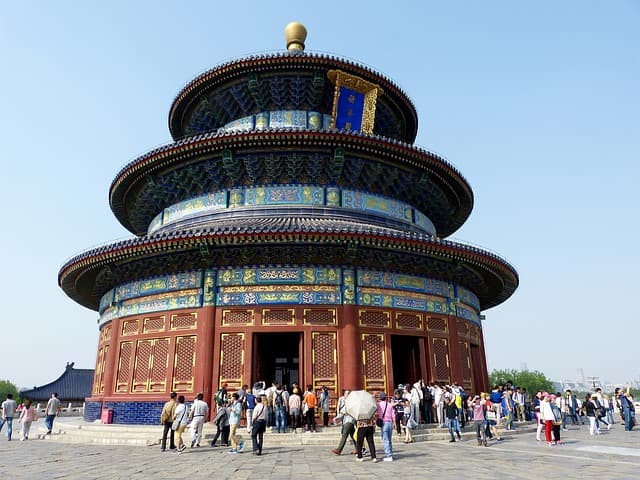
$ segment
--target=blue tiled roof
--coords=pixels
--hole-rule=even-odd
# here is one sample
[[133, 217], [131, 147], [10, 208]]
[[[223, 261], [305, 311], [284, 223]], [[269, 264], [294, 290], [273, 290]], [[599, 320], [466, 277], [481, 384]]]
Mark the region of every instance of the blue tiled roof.
[[82, 401], [86, 398], [91, 396], [94, 372], [94, 369], [73, 369], [74, 363], [69, 363], [66, 367], [63, 373], [59, 378], [48, 384], [28, 390], [24, 390], [20, 391], [20, 397], [24, 399], [29, 399], [33, 401], [44, 401], [48, 400], [53, 392], [57, 392], [59, 399], [63, 402]]

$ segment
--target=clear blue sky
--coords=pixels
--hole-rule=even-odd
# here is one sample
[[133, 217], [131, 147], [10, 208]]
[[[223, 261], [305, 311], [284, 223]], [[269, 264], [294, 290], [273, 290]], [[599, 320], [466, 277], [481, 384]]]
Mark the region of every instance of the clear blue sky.
[[476, 205], [468, 222], [454, 236], [500, 253], [519, 269], [521, 287], [507, 303], [485, 312], [485, 338], [489, 368], [520, 368], [523, 363], [556, 379], [576, 377], [576, 369], [617, 383], [639, 378], [637, 280], [640, 269], [639, 239], [640, 65], [640, 1], [601, 1], [371, 2], [222, 2], [112, 1], [108, 2], [42, 1], [4, 2], [0, 16], [1, 99], [0, 136], [2, 231], [0, 238], [2, 326], [0, 377], [26, 388], [55, 380], [69, 360], [81, 368], [94, 368], [97, 338], [96, 313], [74, 304], [57, 286], [57, 271], [67, 258], [93, 246], [130, 235], [113, 217], [108, 204], [108, 188], [116, 173], [135, 156], [170, 140], [167, 125], [168, 108], [180, 88], [197, 74], [228, 59], [246, 54], [284, 49], [283, 28], [290, 20], [302, 21], [308, 29], [307, 49], [345, 56], [380, 70], [397, 82], [412, 98], [420, 116], [417, 144], [442, 154], [463, 173], [475, 190]]

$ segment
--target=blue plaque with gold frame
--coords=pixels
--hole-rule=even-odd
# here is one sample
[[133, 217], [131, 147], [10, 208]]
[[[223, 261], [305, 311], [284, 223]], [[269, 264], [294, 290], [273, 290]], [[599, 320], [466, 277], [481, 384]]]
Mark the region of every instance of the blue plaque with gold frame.
[[328, 78], [335, 84], [333, 108], [331, 123], [331, 128], [362, 132], [372, 135], [374, 126], [377, 97], [383, 94], [383, 90], [379, 86], [358, 77], [339, 70], [330, 70], [327, 74]]

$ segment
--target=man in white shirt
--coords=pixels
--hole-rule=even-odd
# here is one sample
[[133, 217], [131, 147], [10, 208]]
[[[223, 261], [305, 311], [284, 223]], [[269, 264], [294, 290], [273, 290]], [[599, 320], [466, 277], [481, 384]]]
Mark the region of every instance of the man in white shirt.
[[434, 406], [436, 407], [437, 417], [438, 422], [439, 426], [443, 428], [445, 427], [444, 420], [444, 402], [443, 395], [444, 391], [438, 383], [434, 383]]
[[191, 407], [189, 414], [189, 418], [191, 421], [191, 439], [192, 437], [191, 447], [200, 447], [200, 443], [202, 436], [203, 425], [208, 414], [209, 410], [207, 403], [203, 401], [203, 393], [198, 393], [198, 394]]
[[46, 409], [45, 425], [47, 429], [46, 435], [52, 434], [53, 423], [55, 418], [61, 410], [61, 405], [57, 392], [53, 392], [47, 404]]
[[13, 394], [8, 393], [5, 400], [1, 406], [2, 412], [2, 416], [0, 422], [0, 433], [5, 423], [7, 423], [8, 431], [8, 441], [11, 441], [12, 433], [12, 426], [13, 418], [15, 414], [17, 408], [17, 404], [15, 400], [13, 400]]

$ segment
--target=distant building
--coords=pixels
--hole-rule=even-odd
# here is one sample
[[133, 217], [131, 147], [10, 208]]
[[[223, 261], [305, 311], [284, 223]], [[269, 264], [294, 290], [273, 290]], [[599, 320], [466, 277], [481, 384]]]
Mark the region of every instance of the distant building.
[[61, 376], [52, 382], [42, 386], [20, 391], [20, 397], [23, 399], [28, 399], [34, 402], [46, 402], [51, 396], [52, 392], [57, 392], [59, 399], [65, 403], [80, 403], [84, 402], [85, 398], [90, 396], [93, 382], [94, 373], [94, 369], [75, 369], [73, 362], [66, 365], [65, 370]]

